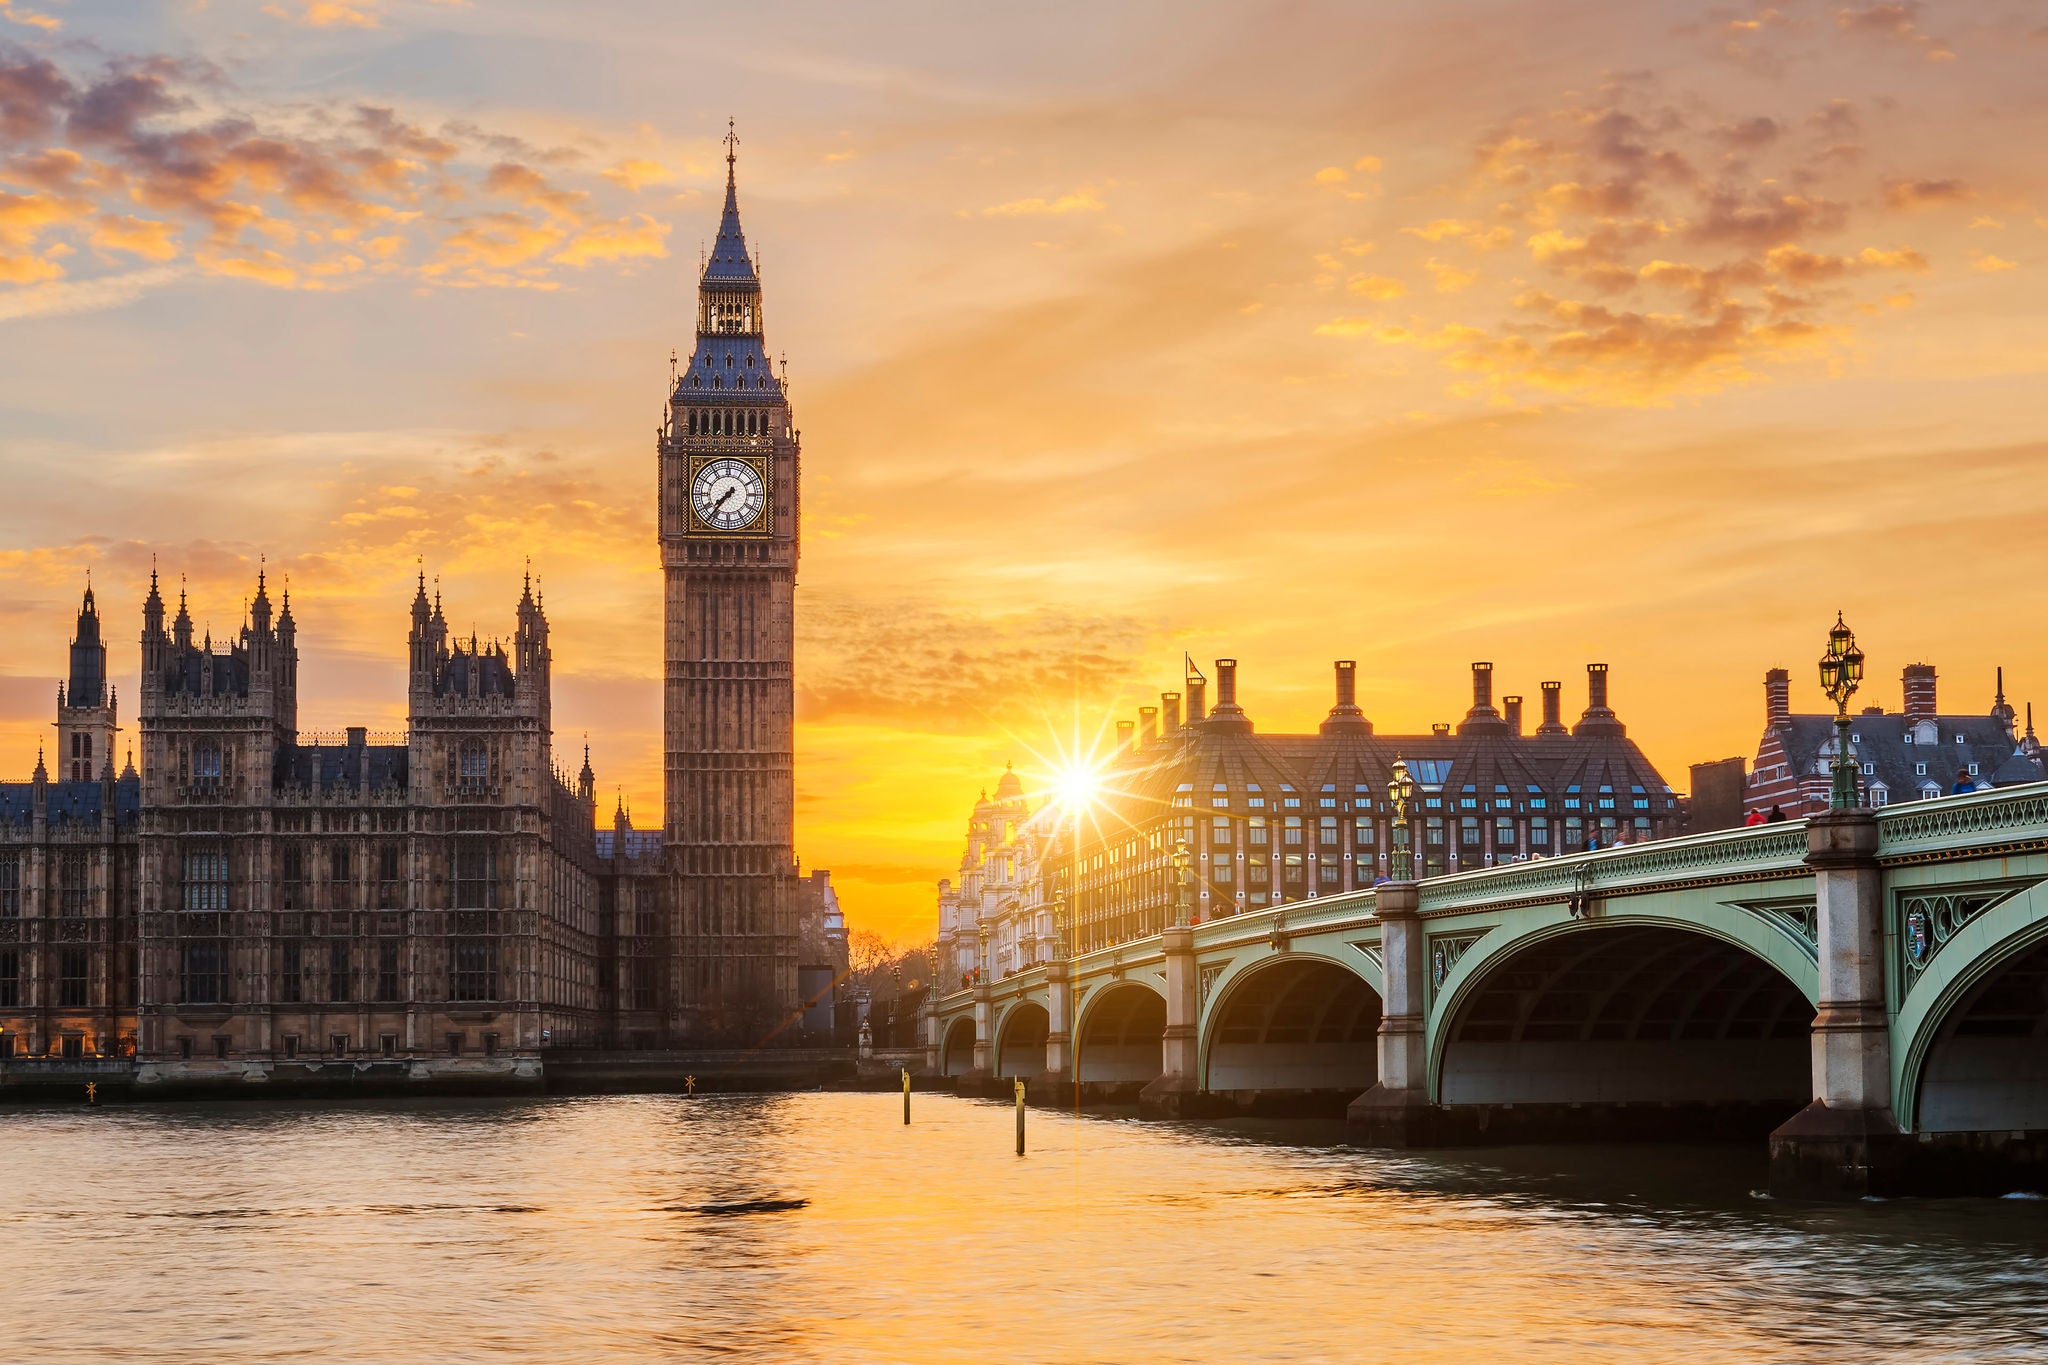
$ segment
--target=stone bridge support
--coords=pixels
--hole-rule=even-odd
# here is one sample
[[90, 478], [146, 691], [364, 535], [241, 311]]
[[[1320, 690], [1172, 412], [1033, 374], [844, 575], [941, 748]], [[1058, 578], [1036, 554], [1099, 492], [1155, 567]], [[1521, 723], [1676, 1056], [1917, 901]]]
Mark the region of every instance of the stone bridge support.
[[1426, 1146], [1440, 1141], [1441, 1111], [1429, 1101], [1424, 985], [1426, 949], [1419, 913], [1419, 885], [1413, 882], [1383, 883], [1376, 891], [1377, 912], [1382, 928], [1383, 1013], [1377, 1036], [1378, 1081], [1347, 1109], [1347, 1130], [1352, 1139], [1365, 1145], [1388, 1147]]
[[1074, 1057], [1072, 1030], [1073, 1022], [1071, 979], [1071, 963], [1066, 960], [1055, 960], [1046, 967], [1048, 1026], [1046, 1049], [1046, 1081], [1054, 1085], [1062, 1085], [1072, 1080]]
[[1806, 862], [1815, 872], [1820, 996], [1811, 1036], [1813, 1102], [1772, 1134], [1770, 1143], [1772, 1192], [1795, 1197], [1848, 1198], [1893, 1193], [1908, 1153], [1892, 1108], [1890, 1039], [1885, 990], [1882, 878], [1876, 857], [1880, 831], [1873, 811], [1830, 811], [1810, 818]]
[[991, 984], [984, 979], [975, 985], [973, 1012], [975, 1036], [972, 1057], [972, 1077], [984, 1078], [994, 1075], [993, 1009]]
[[1166, 972], [1166, 1020], [1162, 1044], [1162, 1075], [1144, 1087], [1140, 1097], [1140, 1112], [1151, 1117], [1192, 1117], [1202, 1110], [1199, 1050], [1199, 1021], [1200, 1001], [1193, 929], [1184, 925], [1164, 929], [1162, 943]]

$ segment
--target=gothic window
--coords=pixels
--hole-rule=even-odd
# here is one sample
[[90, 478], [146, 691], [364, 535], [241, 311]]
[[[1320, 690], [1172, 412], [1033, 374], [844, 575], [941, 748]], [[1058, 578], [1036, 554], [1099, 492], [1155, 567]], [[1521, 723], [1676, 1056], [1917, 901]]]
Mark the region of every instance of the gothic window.
[[458, 840], [455, 851], [455, 906], [459, 909], [489, 909], [494, 907], [495, 846], [487, 839], [471, 838]]
[[189, 941], [183, 945], [181, 964], [181, 1002], [190, 1004], [223, 1003], [226, 999], [225, 947], [221, 942], [212, 940]]
[[465, 938], [455, 940], [451, 947], [449, 997], [453, 1001], [488, 1001], [498, 999], [496, 941], [486, 938]]
[[[342, 895], [344, 889], [352, 880], [352, 859], [350, 845], [338, 843], [331, 847], [329, 861], [331, 882], [338, 898]], [[337, 906], [341, 902], [337, 898]]]
[[329, 943], [328, 985], [330, 1002], [342, 1003], [351, 1000], [351, 980], [350, 945], [346, 939], [335, 939]]
[[400, 997], [400, 944], [394, 941], [386, 941], [378, 943], [378, 957], [376, 999], [383, 1001], [397, 1001]]
[[197, 744], [192, 749], [192, 775], [195, 782], [218, 782], [222, 775], [222, 755], [220, 747], [214, 744]]
[[18, 851], [0, 852], [0, 918], [10, 919], [20, 917], [21, 899], [21, 856]]
[[283, 1003], [299, 1003], [303, 997], [302, 981], [304, 968], [302, 944], [295, 940], [287, 940], [282, 944], [278, 992], [278, 999]]
[[58, 915], [68, 918], [82, 917], [86, 912], [89, 895], [89, 856], [86, 851], [73, 849], [61, 851], [57, 863], [59, 898]]
[[225, 851], [217, 846], [203, 846], [186, 850], [183, 862], [183, 909], [193, 912], [218, 912], [228, 909], [228, 880], [227, 857]]
[[483, 787], [487, 782], [489, 770], [487, 751], [481, 743], [472, 741], [464, 744], [460, 752], [460, 774], [463, 785], [467, 787]]
[[89, 961], [87, 951], [78, 947], [60, 950], [59, 957], [58, 1005], [62, 1008], [83, 1008], [89, 1004]]
[[378, 863], [377, 874], [378, 883], [377, 904], [379, 909], [392, 909], [401, 908], [404, 900], [401, 873], [401, 847], [394, 843], [386, 843], [378, 851]]
[[20, 952], [15, 949], [0, 949], [0, 1008], [18, 1008], [20, 1003]]

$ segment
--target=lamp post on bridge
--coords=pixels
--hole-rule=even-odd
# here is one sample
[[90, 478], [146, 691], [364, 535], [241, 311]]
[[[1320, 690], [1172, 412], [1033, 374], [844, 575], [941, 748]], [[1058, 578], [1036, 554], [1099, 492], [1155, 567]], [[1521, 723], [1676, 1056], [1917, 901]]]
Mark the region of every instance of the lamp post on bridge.
[[1176, 906], [1174, 926], [1178, 928], [1191, 927], [1190, 889], [1192, 858], [1187, 840], [1179, 838], [1176, 842], [1172, 860], [1176, 882]]
[[1853, 633], [1838, 611], [1838, 620], [1829, 632], [1826, 651], [1818, 663], [1822, 690], [1838, 707], [1835, 723], [1837, 747], [1829, 805], [1830, 810], [1845, 811], [1858, 807], [1857, 767], [1850, 750], [1851, 721], [1847, 707], [1863, 676], [1864, 655], [1857, 646]]
[[1414, 861], [1408, 812], [1415, 785], [1404, 758], [1397, 756], [1392, 769], [1387, 791], [1393, 814], [1391, 829], [1393, 844], [1389, 860], [1389, 877], [1391, 881], [1406, 882], [1414, 880]]

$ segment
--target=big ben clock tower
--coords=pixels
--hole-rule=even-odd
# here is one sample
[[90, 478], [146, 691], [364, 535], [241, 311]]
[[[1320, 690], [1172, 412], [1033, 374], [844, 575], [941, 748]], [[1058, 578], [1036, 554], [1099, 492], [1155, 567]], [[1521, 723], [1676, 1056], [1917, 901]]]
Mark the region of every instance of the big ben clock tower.
[[681, 1041], [757, 1042], [798, 1008], [793, 805], [793, 608], [798, 549], [799, 444], [786, 396], [764, 347], [761, 283], [742, 234], [734, 177], [737, 138], [729, 132], [727, 193], [717, 239], [700, 277], [695, 342], [687, 368], [678, 371], [659, 445], [660, 544], [665, 582], [665, 859], [675, 918], [675, 1024]]

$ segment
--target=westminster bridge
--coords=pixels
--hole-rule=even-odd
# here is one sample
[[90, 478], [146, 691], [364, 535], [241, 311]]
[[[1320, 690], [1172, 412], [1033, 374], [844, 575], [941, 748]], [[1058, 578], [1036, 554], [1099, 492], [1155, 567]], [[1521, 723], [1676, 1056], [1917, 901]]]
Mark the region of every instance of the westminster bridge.
[[936, 1000], [928, 1017], [928, 1066], [968, 1090], [1016, 1076], [1047, 1102], [1137, 1099], [1141, 1113], [1168, 1118], [1238, 1112], [1344, 1112], [1354, 1141], [1384, 1146], [1770, 1133], [1773, 1188], [1816, 1195], [2041, 1187], [2048, 1158], [2048, 783], [1871, 810], [1857, 810], [1380, 886], [1224, 918], [1031, 968]]

